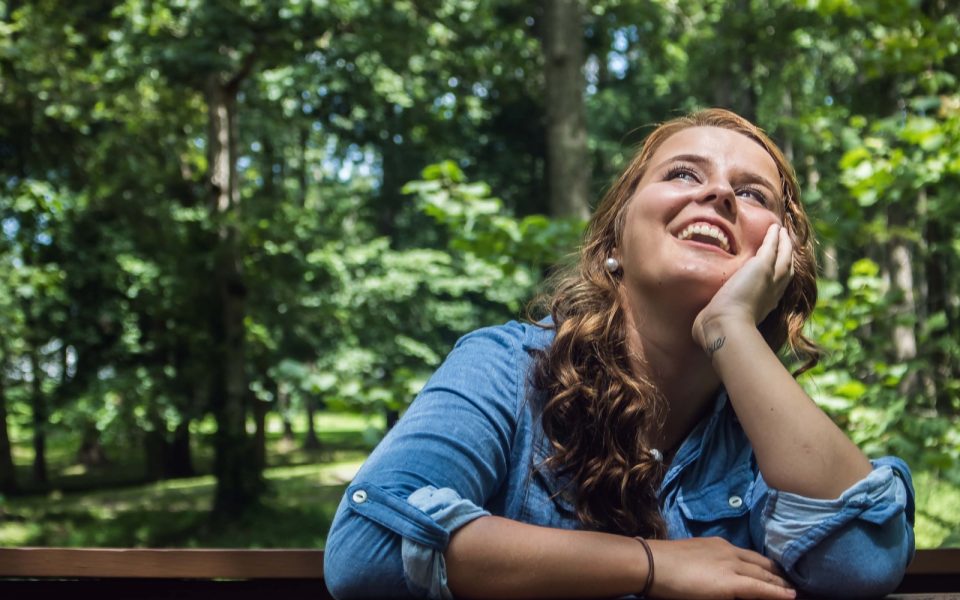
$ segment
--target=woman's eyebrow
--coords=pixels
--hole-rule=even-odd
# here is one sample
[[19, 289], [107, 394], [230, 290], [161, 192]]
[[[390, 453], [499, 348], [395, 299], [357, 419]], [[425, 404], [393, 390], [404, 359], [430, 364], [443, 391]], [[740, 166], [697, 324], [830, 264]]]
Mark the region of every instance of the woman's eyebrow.
[[744, 172], [740, 174], [741, 180], [746, 183], [758, 184], [768, 188], [771, 192], [778, 193], [779, 187], [774, 185], [770, 180], [756, 173], [750, 172]]
[[707, 158], [703, 156], [694, 154], [679, 154], [681, 155], [676, 155], [669, 158], [660, 163], [657, 168], [659, 169], [670, 163], [677, 162], [686, 162], [696, 164], [702, 167], [709, 167], [711, 161]]
[[[705, 156], [693, 154], [680, 154], [668, 158], [658, 165], [658, 169], [662, 168], [666, 165], [673, 162], [686, 162], [694, 164], [706, 169], [712, 167], [712, 161]], [[740, 180], [745, 183], [758, 184], [767, 187], [772, 193], [777, 193], [780, 187], [774, 184], [767, 178], [757, 173], [750, 171], [739, 171], [738, 174]]]

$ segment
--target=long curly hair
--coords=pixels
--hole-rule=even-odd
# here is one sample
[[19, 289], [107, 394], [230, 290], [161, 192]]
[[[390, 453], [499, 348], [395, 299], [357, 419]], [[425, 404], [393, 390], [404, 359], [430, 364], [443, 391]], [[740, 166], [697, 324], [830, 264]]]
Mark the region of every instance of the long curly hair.
[[621, 245], [626, 209], [655, 152], [665, 140], [683, 129], [701, 126], [719, 127], [741, 133], [761, 145], [774, 160], [779, 171], [784, 210], [783, 221], [794, 241], [794, 275], [775, 310], [758, 326], [769, 346], [778, 353], [787, 343], [795, 355], [806, 360], [795, 375], [815, 365], [819, 357], [818, 347], [801, 332], [816, 303], [816, 263], [810, 222], [800, 202], [800, 191], [794, 171], [780, 150], [761, 129], [732, 112], [721, 109], [707, 109], [665, 122], [655, 129], [605, 196], [589, 222], [577, 263], [553, 276], [538, 305], [550, 312], [555, 338], [552, 344], [534, 357], [533, 386], [542, 393], [541, 415], [544, 432], [553, 449], [544, 466], [565, 477], [568, 484], [562, 492], [573, 502], [581, 524], [590, 529], [646, 537], [665, 537], [667, 529], [659, 510], [657, 493], [665, 470], [654, 457], [647, 441], [662, 428], [665, 415], [663, 399], [647, 374], [633, 371], [627, 341], [626, 309], [619, 288], [619, 278], [605, 270], [604, 261]]

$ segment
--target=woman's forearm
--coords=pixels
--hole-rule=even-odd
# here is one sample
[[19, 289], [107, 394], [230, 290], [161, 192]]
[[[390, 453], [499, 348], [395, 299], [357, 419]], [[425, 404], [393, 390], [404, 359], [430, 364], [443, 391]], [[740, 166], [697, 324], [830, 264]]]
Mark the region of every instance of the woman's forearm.
[[[641, 543], [629, 537], [596, 532], [562, 530], [529, 525], [503, 518], [490, 516], [477, 519], [455, 532], [445, 553], [449, 588], [457, 598], [559, 598], [616, 597], [643, 592], [648, 576], [648, 557]], [[647, 597], [697, 599], [742, 597], [775, 600], [793, 600], [795, 593], [772, 560], [753, 551], [737, 547], [722, 539], [717, 537], [648, 541], [655, 567]]]
[[760, 470], [768, 484], [777, 489], [815, 498], [834, 498], [870, 472], [871, 466], [866, 457], [809, 397], [785, 368], [754, 326], [748, 322], [719, 319], [709, 324], [705, 332], [708, 346], [712, 351], [713, 365], [725, 386], [734, 409], [754, 449]]
[[477, 519], [455, 532], [445, 553], [449, 587], [457, 598], [615, 597], [642, 591], [647, 573], [647, 558], [641, 544], [633, 538], [597, 532], [563, 530], [536, 526], [492, 516]]

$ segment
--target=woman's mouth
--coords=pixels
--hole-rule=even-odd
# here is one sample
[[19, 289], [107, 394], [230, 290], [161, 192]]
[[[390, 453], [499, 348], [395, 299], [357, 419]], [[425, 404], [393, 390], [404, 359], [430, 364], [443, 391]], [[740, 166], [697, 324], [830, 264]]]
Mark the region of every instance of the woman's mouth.
[[715, 246], [727, 253], [732, 254], [730, 242], [727, 235], [717, 226], [702, 221], [692, 223], [688, 225], [681, 231], [676, 236], [679, 240], [684, 241], [688, 240]]

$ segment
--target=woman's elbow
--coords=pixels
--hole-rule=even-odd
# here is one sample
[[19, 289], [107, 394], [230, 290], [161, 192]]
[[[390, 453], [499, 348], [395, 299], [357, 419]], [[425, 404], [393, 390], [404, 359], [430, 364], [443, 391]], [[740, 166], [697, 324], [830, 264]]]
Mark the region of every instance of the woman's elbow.
[[398, 538], [379, 526], [360, 517], [353, 516], [342, 522], [335, 521], [324, 549], [323, 565], [325, 585], [332, 596], [339, 600], [354, 598], [387, 597], [398, 597], [409, 596], [403, 573]]
[[882, 526], [862, 522], [835, 540], [827, 539], [793, 567], [801, 589], [811, 594], [839, 597], [882, 597], [894, 591], [902, 580], [907, 565], [911, 558], [912, 548], [904, 523], [897, 527], [893, 522]]
[[349, 543], [345, 543], [343, 536], [337, 536], [332, 530], [324, 549], [323, 564], [324, 582], [331, 595], [338, 600], [359, 597], [363, 596], [362, 585], [363, 576], [358, 567], [361, 561], [352, 554], [354, 550]]

